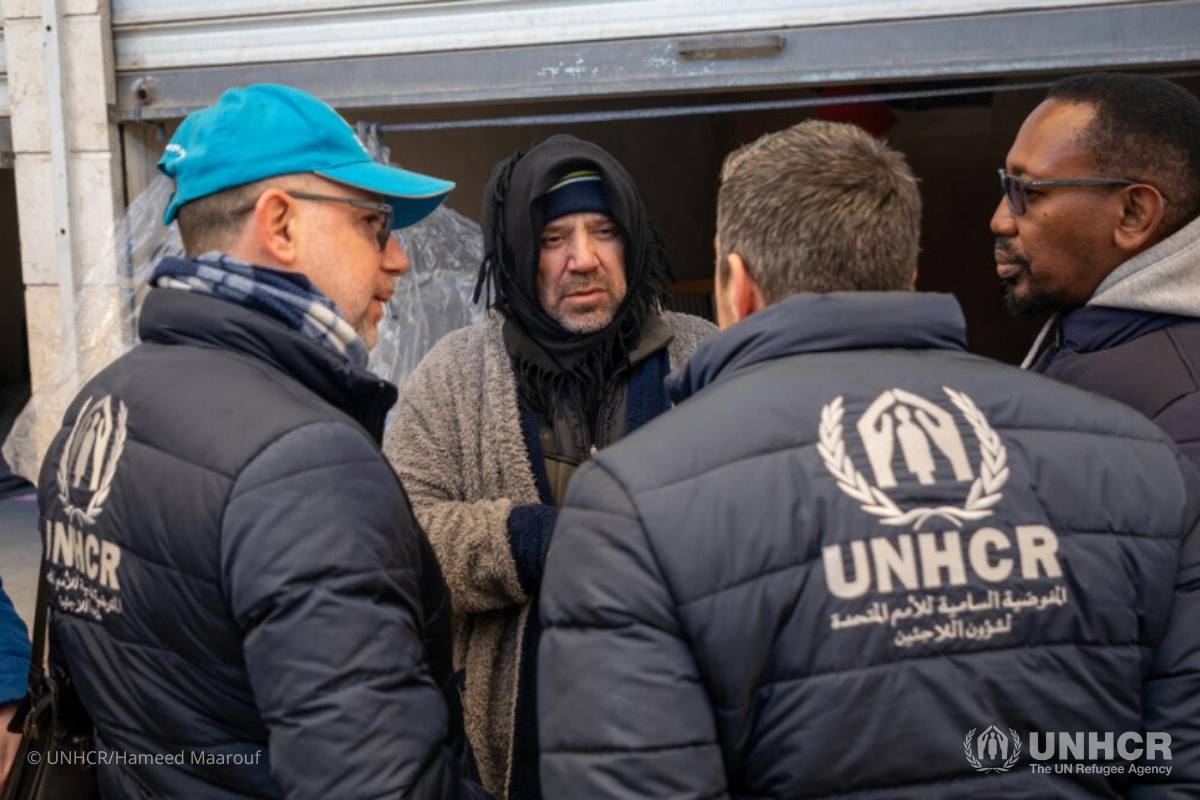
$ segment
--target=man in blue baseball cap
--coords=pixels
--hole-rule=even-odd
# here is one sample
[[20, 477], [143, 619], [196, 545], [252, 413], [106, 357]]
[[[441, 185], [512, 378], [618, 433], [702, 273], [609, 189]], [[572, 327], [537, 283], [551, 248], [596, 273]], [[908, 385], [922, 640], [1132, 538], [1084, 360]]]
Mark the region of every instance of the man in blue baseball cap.
[[94, 722], [101, 792], [108, 797], [483, 797], [482, 790], [462, 778], [461, 721], [451, 708], [448, 610], [439, 566], [378, 443], [397, 388], [365, 370], [384, 305], [409, 263], [391, 230], [416, 222], [439, 206], [453, 184], [373, 162], [345, 121], [323, 101], [287, 86], [261, 85], [233, 90], [183, 121], [158, 165], [177, 185], [163, 222], [177, 220], [188, 257], [158, 263], [139, 319], [140, 344], [88, 383], [71, 406], [44, 464], [39, 496], [53, 608], [54, 669], [66, 669]]
[[[166, 225], [177, 218], [186, 251], [201, 263], [217, 263], [214, 252], [243, 252], [248, 262], [306, 276], [370, 348], [376, 342], [376, 328], [396, 278], [408, 269], [408, 261], [390, 230], [418, 222], [440, 205], [455, 184], [375, 162], [347, 123], [327, 104], [300, 90], [280, 85], [265, 84], [227, 91], [217, 104], [186, 117], [157, 166], [177, 184], [164, 216]], [[288, 226], [348, 219], [371, 236], [352, 236], [349, 227], [334, 233], [334, 240], [310, 239], [306, 243], [317, 247], [294, 250]], [[257, 230], [263, 225], [280, 230], [287, 245], [285, 253], [275, 252]], [[156, 283], [193, 271], [187, 264], [172, 264], [155, 272]], [[343, 346], [363, 355], [352, 340]], [[344, 330], [334, 344], [349, 338]]]

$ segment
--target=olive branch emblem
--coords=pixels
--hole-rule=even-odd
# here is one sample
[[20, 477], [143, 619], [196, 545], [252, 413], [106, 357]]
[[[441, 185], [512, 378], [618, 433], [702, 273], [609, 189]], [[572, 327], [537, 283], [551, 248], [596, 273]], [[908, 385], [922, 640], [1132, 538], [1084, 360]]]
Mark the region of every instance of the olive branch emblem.
[[979, 475], [973, 482], [962, 506], [919, 507], [903, 511], [881, 488], [872, 485], [857, 470], [845, 447], [843, 435], [844, 403], [841, 395], [822, 407], [817, 448], [826, 466], [843, 492], [859, 502], [864, 511], [879, 518], [883, 525], [920, 527], [932, 517], [942, 517], [956, 524], [982, 519], [990, 515], [991, 509], [1002, 497], [1001, 489], [1009, 477], [1006, 448], [982, 412], [966, 394], [943, 387], [950, 400], [963, 415], [979, 441], [981, 456]]
[[968, 761], [976, 770], [983, 773], [1008, 771], [1019, 759], [1022, 747], [1019, 737], [1016, 731], [1010, 728], [1009, 732], [1014, 742], [1014, 750], [1012, 754], [1004, 763], [1003, 767], [983, 767], [972, 751], [972, 744], [976, 729], [971, 729], [964, 740], [964, 752]]
[[70, 465], [75, 455], [74, 444], [79, 430], [87, 426], [91, 416], [99, 413], [111, 418], [111, 395], [92, 406], [94, 398], [88, 398], [78, 414], [74, 425], [61, 452], [56, 476], [58, 498], [69, 518], [81, 527], [95, 523], [110, 492], [117, 465], [126, 439], [128, 408], [121, 402], [117, 401], [117, 416], [113, 431], [113, 441], [105, 451], [102, 475], [97, 489], [92, 495], [85, 509], [80, 509], [72, 504], [69, 497], [70, 477]]

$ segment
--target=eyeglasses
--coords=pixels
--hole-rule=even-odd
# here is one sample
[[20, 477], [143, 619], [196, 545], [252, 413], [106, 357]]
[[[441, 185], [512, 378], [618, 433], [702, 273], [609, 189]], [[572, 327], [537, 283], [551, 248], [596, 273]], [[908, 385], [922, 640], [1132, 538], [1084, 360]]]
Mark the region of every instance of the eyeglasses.
[[[357, 208], [373, 211], [381, 215], [381, 223], [375, 233], [376, 238], [381, 252], [386, 250], [387, 244], [392, 232], [392, 226], [394, 218], [394, 208], [389, 204], [362, 200], [351, 198], [293, 191], [287, 191], [287, 195], [295, 199], [328, 201], [344, 203]], [[235, 215], [244, 213], [255, 207], [257, 199], [234, 209], [230, 212]]]
[[1002, 191], [1007, 200], [1014, 215], [1023, 216], [1027, 209], [1027, 197], [1030, 190], [1058, 187], [1093, 187], [1127, 185], [1136, 185], [1138, 181], [1110, 178], [1083, 178], [1036, 180], [1029, 180], [1007, 174], [1004, 168], [998, 170]]

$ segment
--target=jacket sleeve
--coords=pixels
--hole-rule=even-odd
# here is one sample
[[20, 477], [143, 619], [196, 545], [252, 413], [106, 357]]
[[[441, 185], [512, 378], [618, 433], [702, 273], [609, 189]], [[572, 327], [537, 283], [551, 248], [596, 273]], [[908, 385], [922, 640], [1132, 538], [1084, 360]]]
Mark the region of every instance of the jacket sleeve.
[[292, 431], [263, 450], [237, 477], [225, 510], [222, 531], [222, 563], [228, 603], [242, 631], [246, 668], [268, 736], [271, 771], [289, 798], [370, 797], [458, 798], [474, 796], [449, 749], [447, 708], [425, 662], [419, 535], [393, 472], [365, 433], [344, 422], [330, 421]]
[[1139, 766], [1171, 766], [1170, 775], [1150, 773], [1136, 779], [1129, 796], [1138, 799], [1195, 797], [1195, 786], [1200, 785], [1200, 475], [1183, 456], [1179, 456], [1187, 497], [1181, 516], [1183, 530], [1173, 603], [1164, 636], [1155, 654], [1144, 692], [1144, 727], [1147, 732], [1167, 733], [1170, 737], [1170, 760], [1143, 760]]
[[[442, 566], [454, 610], [460, 614], [480, 613], [524, 605], [530, 600], [516, 565], [517, 540], [510, 536], [510, 516], [521, 506], [508, 496], [483, 499], [480, 471], [489, 467], [468, 456], [476, 439], [494, 432], [463, 429], [471, 426], [464, 421], [480, 419], [478, 387], [471, 398], [455, 380], [463, 371], [436, 347], [409, 377], [394, 420], [385, 437], [384, 450], [404, 485], [420, 524], [426, 532]], [[513, 471], [529, 458], [523, 449], [506, 455]], [[460, 408], [465, 404], [474, 404], [474, 409]]]
[[540, 598], [544, 629], [539, 652], [539, 711], [542, 785], [545, 797], [666, 798], [726, 798], [727, 792], [722, 755], [717, 743], [714, 711], [675, 612], [674, 603], [629, 496], [609, 473], [593, 460], [576, 472], [559, 519]]
[[30, 654], [30, 642], [26, 628], [0, 582], [0, 705], [23, 699], [26, 696]]

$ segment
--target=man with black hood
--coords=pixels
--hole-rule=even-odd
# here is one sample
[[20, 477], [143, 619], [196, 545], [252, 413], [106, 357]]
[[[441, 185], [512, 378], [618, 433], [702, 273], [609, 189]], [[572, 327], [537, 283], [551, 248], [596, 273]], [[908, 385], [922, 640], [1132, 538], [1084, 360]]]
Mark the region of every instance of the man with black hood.
[[588, 457], [670, 408], [663, 382], [716, 327], [700, 319], [661, 310], [660, 297], [669, 272], [661, 238], [648, 219], [634, 182], [622, 166], [599, 146], [560, 134], [497, 164], [485, 190], [483, 209], [485, 252], [475, 296], [488, 289], [494, 310], [486, 322], [454, 332], [439, 342], [412, 374], [384, 446], [444, 567], [456, 620], [455, 665], [465, 670], [464, 701], [467, 728], [485, 787], [499, 797], [539, 797], [535, 670], [539, 625], [536, 599], [557, 513], [571, 475]]

